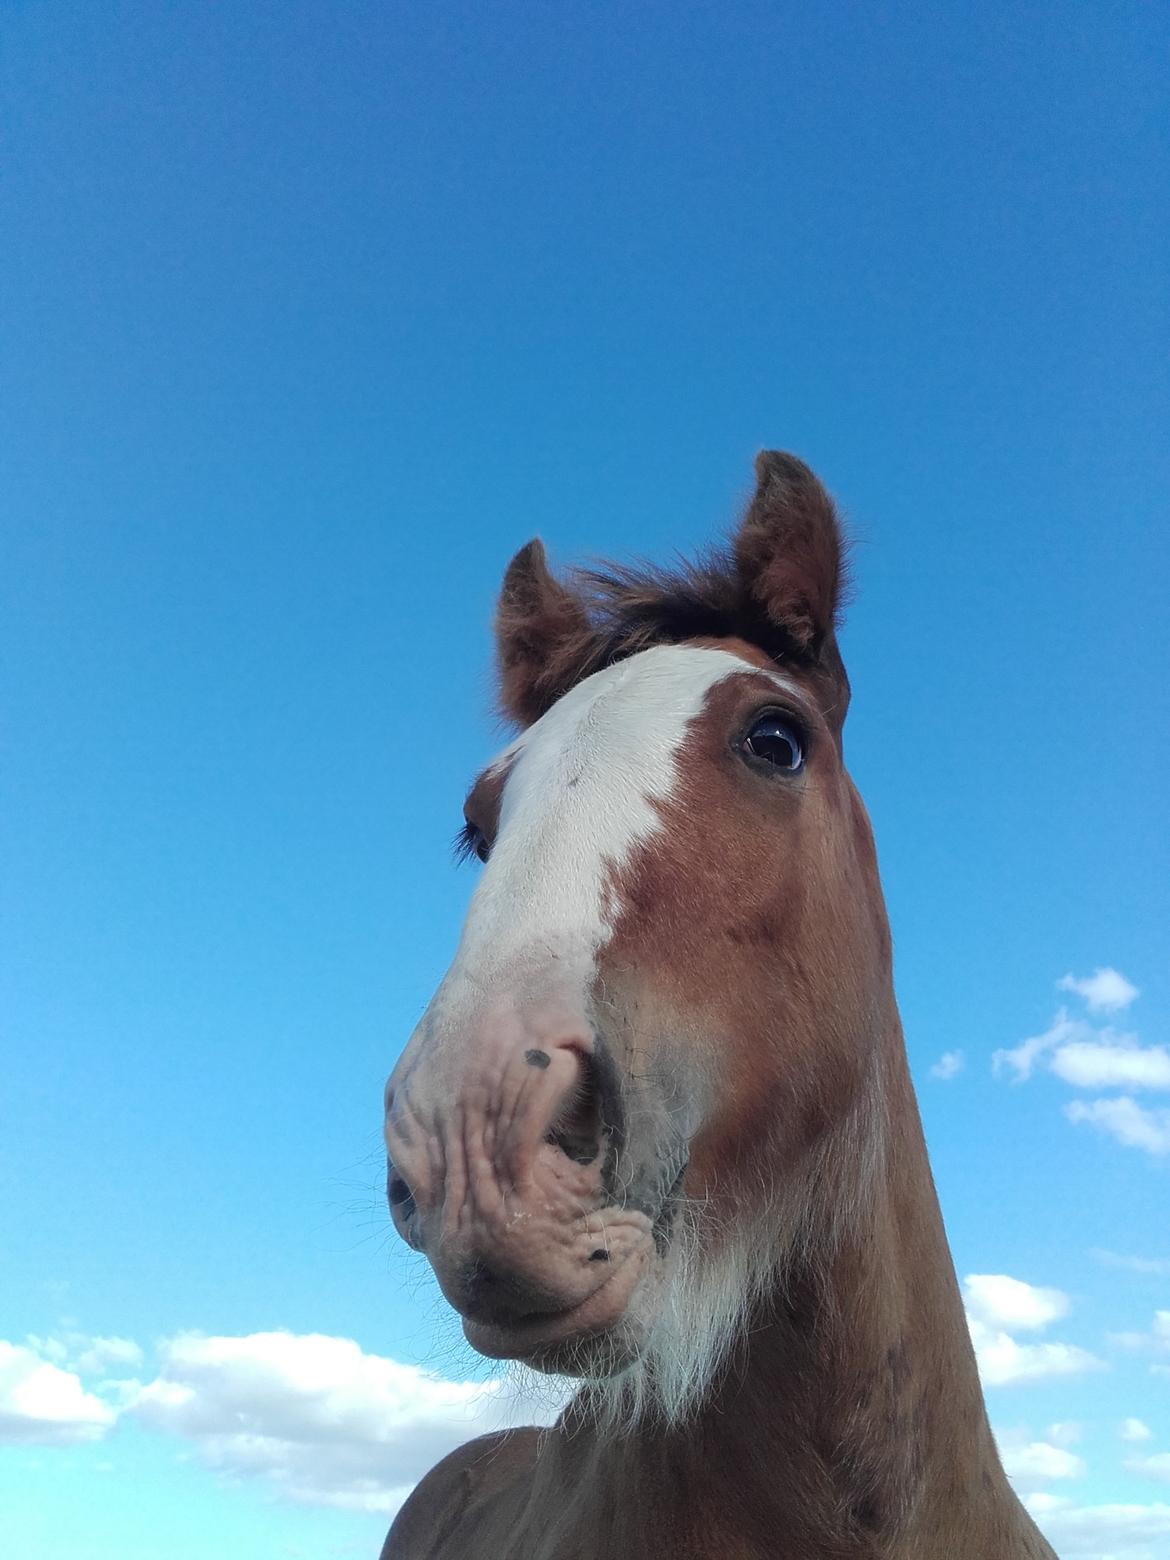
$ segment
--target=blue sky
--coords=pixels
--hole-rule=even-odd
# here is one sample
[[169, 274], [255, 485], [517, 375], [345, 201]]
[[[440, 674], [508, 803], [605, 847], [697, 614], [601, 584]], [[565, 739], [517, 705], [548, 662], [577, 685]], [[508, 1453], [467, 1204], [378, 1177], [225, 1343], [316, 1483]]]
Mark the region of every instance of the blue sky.
[[1145, 5], [732, 5], [58, 4], [3, 8], [0, 485], [5, 703], [0, 1506], [18, 1560], [154, 1560], [164, 1528], [172, 1559], [376, 1555], [389, 1508], [445, 1445], [508, 1413], [413, 1260], [390, 1237], [379, 1190], [380, 1086], [449, 958], [474, 872], [448, 855], [467, 778], [494, 748], [488, 623], [503, 563], [535, 531], [558, 559], [687, 551], [726, 527], [744, 499], [758, 446], [792, 448], [822, 472], [857, 535], [857, 596], [843, 641], [855, 691], [846, 751], [873, 814], [896, 941], [898, 993], [956, 1263], [968, 1289], [994, 1423], [1018, 1480], [1068, 1557], [1164, 1560], [1170, 1553], [1170, 980], [1167, 964], [1167, 383], [1165, 14]]

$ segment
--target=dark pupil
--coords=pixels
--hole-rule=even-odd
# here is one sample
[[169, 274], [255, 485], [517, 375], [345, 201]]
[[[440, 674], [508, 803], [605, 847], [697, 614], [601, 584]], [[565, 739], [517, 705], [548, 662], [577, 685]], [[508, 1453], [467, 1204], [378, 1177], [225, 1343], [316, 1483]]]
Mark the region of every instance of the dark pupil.
[[777, 719], [769, 718], [758, 722], [748, 735], [746, 746], [752, 754], [780, 768], [795, 769], [800, 765], [802, 755], [799, 742], [790, 728]]

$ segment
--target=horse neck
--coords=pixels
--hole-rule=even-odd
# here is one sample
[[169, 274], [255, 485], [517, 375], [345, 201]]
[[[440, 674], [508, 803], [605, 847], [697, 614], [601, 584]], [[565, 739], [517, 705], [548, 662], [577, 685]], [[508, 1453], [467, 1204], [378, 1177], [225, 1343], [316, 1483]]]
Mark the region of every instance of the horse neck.
[[[718, 1375], [706, 1404], [683, 1430], [647, 1432], [577, 1450], [573, 1477], [583, 1479], [617, 1526], [654, 1524], [685, 1552], [703, 1553], [707, 1521], [724, 1554], [838, 1555], [923, 1553], [921, 1542], [954, 1546], [929, 1553], [991, 1553], [966, 1547], [972, 1536], [1014, 1555], [1012, 1536], [1023, 1514], [1005, 1482], [992, 1441], [895, 1013], [884, 1056], [887, 1141], [873, 1187], [856, 1189], [860, 1212], [835, 1231], [829, 1255], [813, 1252], [791, 1262]], [[626, 1532], [630, 1554], [660, 1552], [644, 1533]], [[742, 1544], [734, 1548], [729, 1523], [742, 1527]]]

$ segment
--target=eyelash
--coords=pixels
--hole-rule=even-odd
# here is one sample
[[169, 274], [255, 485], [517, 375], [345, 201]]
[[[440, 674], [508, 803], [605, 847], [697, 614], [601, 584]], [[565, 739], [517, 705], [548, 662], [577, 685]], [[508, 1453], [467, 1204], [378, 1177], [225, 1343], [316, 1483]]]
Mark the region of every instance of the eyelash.
[[453, 849], [456, 862], [461, 864], [474, 858], [484, 862], [490, 853], [483, 831], [472, 822], [465, 822], [457, 834], [453, 843]]

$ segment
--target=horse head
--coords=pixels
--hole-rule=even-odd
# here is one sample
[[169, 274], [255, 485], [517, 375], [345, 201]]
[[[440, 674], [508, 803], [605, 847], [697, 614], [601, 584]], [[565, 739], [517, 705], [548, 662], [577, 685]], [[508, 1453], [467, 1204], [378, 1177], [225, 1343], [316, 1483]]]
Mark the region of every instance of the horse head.
[[391, 1212], [400, 1234], [429, 1259], [474, 1348], [583, 1378], [599, 1412], [680, 1419], [694, 1402], [751, 1309], [793, 1253], [830, 1247], [858, 1210], [883, 1149], [882, 1074], [892, 1011], [889, 937], [867, 816], [843, 765], [841, 732], [850, 692], [835, 636], [843, 582], [843, 540], [831, 501], [812, 471], [790, 455], [761, 454], [754, 497], [730, 546], [673, 572], [622, 568], [555, 579], [534, 540], [508, 566], [496, 620], [502, 706], [520, 733], [474, 781], [466, 801], [465, 847], [484, 862], [454, 959], [387, 1085], [385, 1118]]

